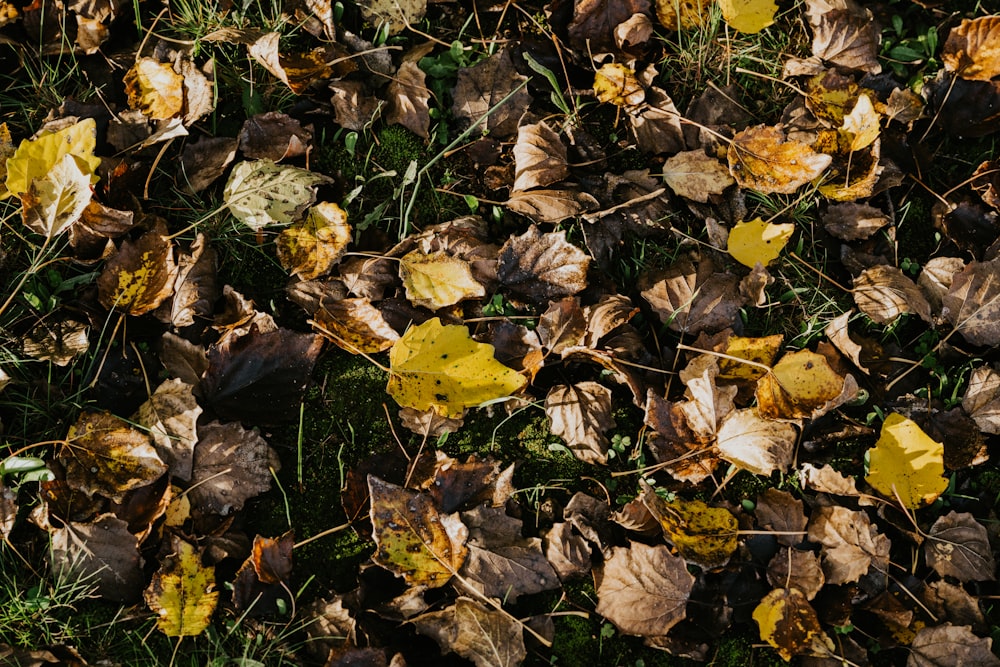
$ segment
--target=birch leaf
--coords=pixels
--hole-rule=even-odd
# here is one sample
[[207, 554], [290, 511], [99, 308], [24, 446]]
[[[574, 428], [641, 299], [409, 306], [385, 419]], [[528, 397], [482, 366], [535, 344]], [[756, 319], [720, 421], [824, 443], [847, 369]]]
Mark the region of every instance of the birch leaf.
[[303, 169], [276, 164], [269, 160], [240, 162], [233, 170], [226, 184], [223, 194], [223, 200], [235, 217], [255, 231], [274, 224], [289, 224], [299, 219], [302, 214], [316, 199], [315, 186], [332, 181], [329, 177]]
[[884, 421], [880, 436], [874, 448], [868, 450], [870, 463], [866, 481], [887, 499], [900, 501], [907, 508], [914, 509], [930, 504], [947, 489], [948, 481], [944, 476], [944, 445], [933, 440], [914, 422], [898, 413], [892, 413]]

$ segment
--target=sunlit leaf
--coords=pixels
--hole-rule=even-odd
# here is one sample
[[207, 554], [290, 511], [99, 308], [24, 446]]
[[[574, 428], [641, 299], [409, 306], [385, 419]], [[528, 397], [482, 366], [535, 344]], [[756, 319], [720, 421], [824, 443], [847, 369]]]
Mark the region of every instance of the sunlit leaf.
[[226, 184], [223, 194], [224, 202], [235, 217], [252, 229], [259, 230], [271, 224], [288, 224], [298, 220], [306, 208], [313, 204], [316, 198], [315, 187], [320, 184], [330, 182], [330, 177], [303, 169], [276, 164], [269, 160], [241, 162], [235, 166]]
[[51, 239], [65, 231], [78, 220], [92, 199], [91, 177], [81, 170], [78, 160], [73, 155], [66, 155], [42, 178], [33, 180], [30, 185], [28, 191], [21, 194], [23, 223], [30, 229]]
[[125, 241], [114, 256], [106, 264], [97, 281], [99, 298], [102, 305], [109, 309], [113, 308], [134, 316], [139, 316], [154, 310], [173, 293], [174, 285], [178, 270], [174, 257], [174, 247], [166, 232], [166, 227], [161, 223], [135, 241]]
[[719, 5], [724, 19], [732, 28], [747, 34], [755, 34], [774, 23], [774, 16], [778, 8], [772, 0], [719, 0]]
[[775, 260], [788, 242], [795, 230], [795, 225], [790, 223], [782, 224], [768, 223], [759, 218], [749, 222], [741, 222], [735, 225], [729, 234], [727, 250], [732, 257], [746, 266], [752, 268], [758, 263], [766, 266]]
[[900, 501], [906, 508], [914, 509], [930, 504], [947, 489], [948, 481], [944, 476], [944, 448], [942, 444], [933, 440], [913, 421], [897, 413], [892, 413], [884, 420], [879, 438], [874, 448], [868, 450], [870, 465], [866, 481], [887, 499]]
[[415, 250], [400, 258], [400, 275], [409, 301], [415, 305], [425, 307], [433, 311], [456, 304], [467, 299], [485, 296], [485, 288], [473, 276], [471, 268], [468, 262], [443, 252], [428, 254]]
[[647, 485], [643, 484], [642, 501], [660, 524], [666, 539], [672, 543], [684, 560], [705, 568], [716, 568], [726, 564], [738, 546], [738, 525], [736, 517], [725, 508], [711, 507], [702, 501], [676, 499], [669, 501], [662, 499]]
[[329, 272], [341, 258], [352, 238], [352, 229], [347, 220], [347, 213], [335, 203], [323, 202], [312, 206], [304, 220], [294, 223], [279, 234], [276, 243], [277, 254], [282, 266], [302, 280], [312, 280]]
[[851, 375], [842, 375], [835, 370], [826, 356], [807, 350], [798, 350], [784, 355], [773, 368], [771, 372], [758, 380], [756, 394], [759, 409], [762, 417], [791, 419], [804, 417], [815, 418], [848, 400], [857, 392], [857, 383]]
[[754, 610], [753, 618], [758, 624], [761, 638], [777, 650], [786, 661], [797, 655], [813, 655], [826, 656], [832, 654], [834, 646], [832, 642], [823, 631], [816, 613], [803, 592], [795, 588], [780, 588], [771, 591]]
[[945, 42], [941, 55], [945, 69], [954, 72], [965, 79], [989, 81], [1000, 75], [1000, 16], [994, 15], [963, 20], [958, 26], [951, 29]]
[[735, 182], [726, 166], [716, 159], [705, 154], [704, 150], [683, 151], [667, 159], [663, 167], [664, 180], [674, 193], [691, 200], [706, 203], [711, 195], [718, 195]]
[[786, 422], [761, 418], [757, 410], [752, 408], [733, 411], [724, 419], [717, 432], [717, 446], [720, 457], [742, 469], [758, 475], [770, 476], [774, 471], [787, 472], [791, 466], [798, 434], [794, 426]]
[[657, 18], [663, 26], [669, 30], [679, 30], [683, 28], [693, 28], [701, 25], [707, 20], [710, 11], [709, 7], [711, 0], [654, 0], [654, 7]]
[[636, 78], [634, 71], [619, 63], [610, 63], [602, 66], [595, 74], [594, 85], [595, 95], [600, 102], [609, 103], [621, 107], [633, 107], [642, 103], [645, 98], [645, 90]]
[[140, 111], [146, 116], [155, 120], [165, 120], [181, 114], [184, 107], [184, 77], [174, 71], [172, 64], [159, 62], [152, 58], [145, 57], [137, 60], [124, 76], [125, 89], [130, 107]]
[[[870, 518], [865, 512], [852, 510], [839, 505], [815, 508], [810, 517], [808, 527], [808, 540], [822, 544], [823, 569], [828, 583], [836, 585], [856, 582], [867, 574], [875, 577], [877, 582], [884, 582], [888, 575], [890, 540], [872, 524]], [[836, 492], [851, 490], [843, 487], [847, 485], [840, 481], [841, 488], [833, 487]]]
[[157, 616], [157, 628], [168, 637], [199, 636], [209, 625], [217, 604], [219, 592], [215, 590], [215, 568], [202, 566], [200, 553], [193, 545], [175, 536], [173, 540], [174, 553], [163, 561], [159, 570], [154, 574], [151, 582], [144, 595], [146, 602]]
[[787, 138], [784, 130], [779, 127], [769, 127], [761, 125], [741, 131], [733, 138], [728, 151], [728, 160], [731, 173], [740, 186], [763, 193], [778, 193], [789, 194], [823, 174], [832, 161], [831, 156], [815, 152], [806, 144]]
[[65, 156], [72, 155], [76, 161], [81, 172], [89, 176], [92, 183], [96, 183], [99, 177], [94, 173], [102, 160], [94, 155], [96, 144], [96, 122], [92, 119], [84, 119], [70, 126], [55, 132], [44, 132], [34, 140], [24, 140], [6, 162], [6, 187], [9, 194], [19, 196], [28, 191], [33, 181], [44, 178]]

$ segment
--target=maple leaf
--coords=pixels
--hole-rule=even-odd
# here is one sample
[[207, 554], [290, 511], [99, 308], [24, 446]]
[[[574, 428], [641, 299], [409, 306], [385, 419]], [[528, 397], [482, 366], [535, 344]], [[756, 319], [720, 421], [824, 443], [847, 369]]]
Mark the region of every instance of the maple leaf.
[[162, 562], [160, 568], [153, 576], [151, 583], [144, 593], [145, 601], [157, 615], [157, 628], [169, 637], [198, 636], [209, 626], [217, 604], [219, 592], [214, 590], [215, 580], [215, 568], [202, 566], [200, 555], [194, 546], [177, 536], [172, 536], [173, 554]]
[[466, 408], [477, 406], [484, 402], [514, 394], [527, 383], [524, 377], [493, 359], [493, 346], [472, 341], [465, 326], [457, 325], [442, 325], [438, 318], [433, 318], [422, 324], [411, 327], [393, 346], [390, 352], [390, 374], [387, 391], [400, 405], [421, 410], [432, 410], [445, 417], [460, 417]]

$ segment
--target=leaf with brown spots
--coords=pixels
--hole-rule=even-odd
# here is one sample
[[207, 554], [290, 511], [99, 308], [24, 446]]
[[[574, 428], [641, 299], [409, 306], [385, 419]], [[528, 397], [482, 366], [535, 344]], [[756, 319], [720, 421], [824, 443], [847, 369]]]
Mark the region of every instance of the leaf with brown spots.
[[780, 588], [771, 591], [760, 603], [753, 612], [753, 618], [758, 624], [761, 638], [777, 650], [781, 657], [788, 661], [797, 655], [813, 655], [826, 656], [833, 652], [834, 645], [823, 631], [815, 610], [809, 603], [804, 593], [795, 588]]
[[101, 305], [109, 309], [113, 308], [134, 316], [139, 316], [154, 310], [173, 293], [178, 270], [174, 257], [174, 250], [163, 221], [157, 221], [156, 226], [134, 241], [125, 241], [114, 256], [108, 261], [97, 280], [98, 292]]
[[527, 655], [524, 642], [522, 627], [519, 622], [508, 614], [488, 608], [470, 598], [459, 597], [453, 606], [440, 611], [423, 614], [411, 620], [419, 633], [433, 638], [445, 653], [453, 652], [480, 667], [518, 667]]
[[950, 31], [941, 54], [945, 69], [956, 73], [964, 79], [989, 81], [1000, 75], [1000, 16], [994, 15], [964, 20]]
[[766, 194], [771, 193], [791, 194], [800, 187], [821, 176], [833, 160], [831, 156], [815, 152], [807, 145], [798, 141], [787, 139], [785, 132], [781, 127], [770, 127], [762, 125], [741, 131], [733, 138], [728, 151], [730, 172], [740, 186]]

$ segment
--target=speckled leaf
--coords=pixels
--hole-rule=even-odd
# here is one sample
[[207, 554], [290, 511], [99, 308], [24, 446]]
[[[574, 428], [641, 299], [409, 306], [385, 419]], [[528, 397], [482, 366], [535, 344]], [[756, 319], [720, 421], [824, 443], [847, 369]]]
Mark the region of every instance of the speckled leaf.
[[167, 235], [166, 226], [161, 222], [134, 241], [125, 241], [114, 256], [108, 261], [97, 280], [98, 294], [101, 304], [108, 309], [113, 308], [134, 316], [139, 316], [154, 310], [173, 294], [178, 268], [174, 258], [174, 247]]
[[434, 311], [457, 304], [463, 300], [485, 296], [485, 288], [474, 277], [469, 263], [442, 251], [428, 254], [415, 250], [400, 258], [400, 274], [406, 293], [407, 299], [416, 306], [422, 306]]
[[276, 248], [279, 260], [284, 268], [305, 281], [312, 280], [327, 273], [339, 262], [352, 238], [352, 229], [347, 220], [347, 213], [334, 203], [323, 202], [311, 207], [305, 219], [292, 225], [281, 232], [276, 242]]
[[217, 603], [219, 592], [214, 590], [215, 582], [215, 568], [202, 566], [201, 556], [194, 546], [174, 535], [173, 540], [174, 553], [164, 560], [159, 570], [154, 574], [151, 582], [144, 595], [146, 602], [157, 615], [157, 628], [168, 637], [198, 636], [209, 626]]
[[247, 500], [270, 489], [273, 471], [281, 469], [277, 454], [256, 431], [246, 430], [237, 422], [222, 424], [216, 421], [197, 428], [199, 439], [194, 451], [192, 476], [188, 494], [194, 507], [204, 512], [226, 516], [242, 508]]
[[668, 502], [657, 495], [644, 481], [641, 500], [659, 522], [667, 540], [673, 544], [683, 559], [701, 567], [709, 569], [724, 566], [738, 547], [738, 526], [736, 517], [725, 508], [712, 507], [701, 501], [676, 499]]
[[925, 547], [925, 556], [928, 563], [941, 577], [951, 576], [962, 582], [975, 581], [991, 581], [995, 579], [996, 564], [992, 552], [986, 527], [977, 521], [971, 513], [953, 511], [937, 519], [930, 529]]
[[740, 186], [766, 194], [773, 193], [789, 194], [795, 192], [798, 188], [819, 177], [832, 162], [831, 156], [815, 152], [806, 144], [786, 138], [784, 130], [779, 127], [758, 126], [741, 131], [734, 137], [728, 151], [728, 159], [731, 173]]
[[797, 655], [829, 655], [835, 646], [822, 630], [816, 612], [809, 603], [804, 593], [795, 588], [780, 588], [771, 591], [760, 603], [753, 612], [753, 618], [758, 624], [761, 638], [777, 650], [786, 661]]
[[275, 164], [269, 160], [240, 162], [233, 170], [226, 184], [223, 195], [224, 202], [235, 217], [255, 231], [273, 224], [288, 224], [297, 220], [316, 199], [315, 186], [331, 181], [329, 177], [299, 168]]

